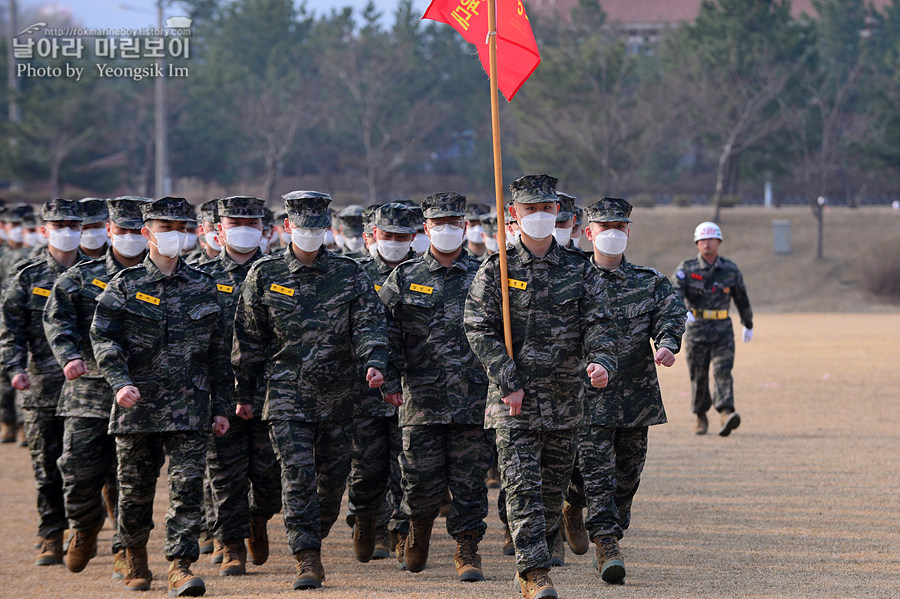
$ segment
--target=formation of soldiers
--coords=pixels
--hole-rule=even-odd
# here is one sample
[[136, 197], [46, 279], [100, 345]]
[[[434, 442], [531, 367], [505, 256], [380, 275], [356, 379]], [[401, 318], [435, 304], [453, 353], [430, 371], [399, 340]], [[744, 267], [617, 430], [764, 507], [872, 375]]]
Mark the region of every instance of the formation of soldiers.
[[[727, 309], [733, 297], [749, 337], [753, 319], [739, 270], [716, 253], [722, 232], [704, 223], [695, 235], [701, 256], [680, 265], [673, 279], [625, 260], [632, 207], [622, 199], [604, 198], [582, 209], [546, 175], [528, 175], [513, 182], [505, 216], [511, 348], [507, 348], [502, 312], [498, 217], [450, 191], [413, 201], [332, 211], [328, 194], [301, 190], [284, 195], [284, 211], [273, 215], [257, 197], [235, 196], [203, 203], [196, 214], [182, 197], [51, 200], [37, 214], [27, 205], [6, 205], [2, 212], [0, 332], [3, 440], [16, 440], [23, 420], [38, 493], [38, 566], [64, 563], [73, 572], [83, 571], [98, 550], [98, 535], [107, 516], [115, 522], [113, 575], [132, 591], [151, 588], [147, 549], [156, 481], [168, 457], [169, 506], [164, 527], [169, 595], [202, 596], [206, 583], [189, 569], [208, 550], [223, 576], [240, 575], [269, 559], [268, 521], [280, 510], [296, 565], [294, 589], [319, 588], [327, 578], [320, 546], [339, 516], [342, 495], [348, 491], [354, 555], [360, 562], [393, 557], [401, 569], [419, 573], [428, 562], [433, 523], [445, 508], [447, 533], [457, 542], [454, 563], [460, 582], [484, 580], [479, 545], [486, 531], [488, 471], [494, 463], [502, 485], [498, 505], [507, 536], [504, 553], [515, 555], [515, 585], [525, 599], [557, 596], [549, 570], [564, 563], [564, 546], [581, 555], [594, 546], [596, 572], [608, 584], [623, 584], [627, 572], [618, 544], [631, 521], [631, 507], [646, 456], [649, 426], [666, 422], [655, 367], [673, 365], [686, 327], [698, 431], [712, 403], [723, 416], [723, 437], [740, 424], [731, 393]], [[706, 378], [712, 360], [717, 388], [711, 397]], [[591, 252], [578, 249], [582, 233], [591, 243]]]

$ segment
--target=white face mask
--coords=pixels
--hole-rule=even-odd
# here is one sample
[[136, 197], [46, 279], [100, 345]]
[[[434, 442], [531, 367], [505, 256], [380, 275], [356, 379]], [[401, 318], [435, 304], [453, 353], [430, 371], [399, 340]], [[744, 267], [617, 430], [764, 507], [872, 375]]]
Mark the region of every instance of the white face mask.
[[185, 232], [185, 241], [182, 248], [183, 251], [191, 251], [196, 247], [198, 238], [197, 234], [193, 233], [189, 233]]
[[39, 232], [35, 231], [26, 233], [25, 232], [24, 239], [24, 243], [29, 247], [38, 247], [43, 245], [43, 236]]
[[99, 249], [105, 245], [109, 238], [105, 228], [95, 228], [95, 229], [82, 230], [80, 245], [89, 250], [95, 250]]
[[49, 244], [56, 249], [63, 252], [67, 252], [75, 250], [80, 244], [81, 230], [75, 230], [68, 227], [61, 229], [49, 229]]
[[553, 234], [559, 244], [564, 247], [568, 244], [571, 238], [571, 227], [560, 228], [558, 227], [554, 230]]
[[542, 240], [550, 236], [554, 231], [556, 227], [556, 215], [548, 212], [537, 212], [520, 218], [518, 221], [521, 229], [524, 233], [533, 239], [538, 240]]
[[13, 242], [18, 243], [22, 243], [24, 239], [24, 228], [21, 226], [16, 226], [11, 228], [9, 232], [8, 239]]
[[378, 246], [376, 242], [372, 242], [367, 248], [367, 249], [371, 257], [374, 258], [378, 255]]
[[512, 229], [508, 231], [507, 240], [507, 245], [511, 247], [517, 242], [520, 236], [520, 231], [517, 229]]
[[430, 241], [427, 235], [423, 232], [417, 232], [411, 244], [412, 249], [415, 253], [420, 254], [424, 253], [428, 248], [430, 244]]
[[479, 244], [483, 243], [483, 239], [482, 235], [484, 231], [483, 226], [479, 225], [469, 226], [466, 230], [465, 234], [468, 242]]
[[439, 251], [445, 253], [451, 253], [459, 249], [463, 242], [464, 236], [464, 232], [462, 228], [446, 224], [432, 226], [429, 231], [430, 243]]
[[410, 248], [410, 241], [398, 241], [378, 240], [377, 245], [378, 251], [385, 260], [390, 263], [395, 263], [403, 261], [408, 256]]
[[341, 234], [337, 232], [334, 232], [333, 235], [335, 245], [339, 248], [343, 248], [345, 241], [345, 237]]
[[186, 234], [178, 231], [167, 231], [169, 232], [152, 233], [156, 239], [155, 243], [151, 240], [149, 244], [157, 247], [159, 254], [165, 257], [172, 258], [179, 256], [183, 245]]
[[607, 256], [614, 257], [623, 254], [626, 248], [628, 239], [627, 233], [616, 229], [609, 229], [594, 235], [594, 245], [601, 253]]
[[291, 232], [291, 241], [300, 250], [306, 252], [315, 252], [323, 245], [325, 237], [325, 229], [307, 229], [296, 227], [292, 227]]
[[280, 239], [283, 245], [285, 246], [291, 243], [292, 239], [291, 234], [287, 232], [284, 232], [280, 234]]
[[493, 253], [499, 252], [499, 242], [495, 238], [491, 237], [484, 237], [484, 243], [487, 250]]
[[112, 235], [112, 246], [118, 253], [127, 258], [133, 258], [141, 254], [147, 248], [147, 239], [143, 235], [128, 233], [130, 234]]
[[265, 254], [268, 250], [270, 242], [270, 237], [262, 236], [260, 239], [258, 246], [261, 252]]
[[262, 230], [247, 226], [237, 226], [224, 229], [225, 243], [235, 251], [243, 254], [255, 252], [259, 245], [262, 235]]
[[344, 239], [344, 243], [348, 251], [352, 253], [356, 253], [360, 251], [363, 247], [365, 242], [362, 237], [350, 237]]
[[335, 245], [335, 241], [333, 231], [330, 229], [326, 229], [325, 240], [325, 245], [328, 246]]
[[204, 234], [204, 238], [206, 242], [208, 247], [215, 252], [221, 251], [221, 246], [217, 243], [216, 238], [216, 232], [208, 232]]
[[5, 241], [9, 239], [6, 229], [1, 225], [0, 226], [0, 240]]

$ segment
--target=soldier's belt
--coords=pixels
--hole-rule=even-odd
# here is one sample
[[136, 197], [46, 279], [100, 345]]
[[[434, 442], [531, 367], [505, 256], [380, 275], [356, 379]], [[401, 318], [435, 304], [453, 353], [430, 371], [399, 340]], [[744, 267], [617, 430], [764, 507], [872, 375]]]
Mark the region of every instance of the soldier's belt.
[[728, 310], [708, 310], [690, 309], [695, 318], [711, 320], [723, 320], [728, 318]]

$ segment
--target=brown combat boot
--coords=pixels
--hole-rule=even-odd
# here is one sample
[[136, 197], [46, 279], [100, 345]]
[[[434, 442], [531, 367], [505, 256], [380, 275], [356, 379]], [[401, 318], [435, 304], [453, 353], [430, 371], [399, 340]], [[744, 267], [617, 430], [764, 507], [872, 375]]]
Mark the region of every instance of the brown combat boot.
[[396, 531], [389, 531], [389, 542], [390, 556], [395, 557], [396, 553], [396, 549], [400, 541], [400, 533]]
[[551, 556], [550, 563], [551, 567], [561, 567], [565, 566], [565, 543], [562, 530], [560, 529], [557, 535], [552, 540], [548, 539], [548, 546]]
[[102, 528], [102, 524], [88, 531], [75, 531], [66, 554], [66, 563], [67, 567], [71, 572], [76, 573], [83, 571], [88, 563], [97, 553], [97, 538]]
[[374, 551], [376, 540], [377, 519], [375, 514], [356, 514], [355, 524], [353, 530], [353, 548], [356, 559], [360, 562], [366, 563], [371, 559]]
[[217, 539], [213, 539], [213, 550], [210, 556], [210, 562], [214, 564], [221, 564], [223, 560], [224, 552], [224, 543]]
[[127, 589], [138, 591], [149, 591], [152, 578], [152, 574], [148, 566], [148, 560], [146, 547], [138, 547], [125, 550], [125, 557], [127, 570], [124, 579], [124, 583]]
[[724, 437], [729, 435], [734, 430], [738, 428], [741, 422], [741, 418], [740, 415], [732, 410], [733, 411], [724, 411], [720, 414], [721, 420], [721, 427], [717, 434]]
[[16, 442], [16, 422], [2, 422], [0, 425], [0, 443], [7, 444]]
[[498, 466], [495, 462], [489, 469], [487, 474], [486, 485], [488, 489], [500, 489], [501, 484]]
[[402, 570], [406, 570], [405, 555], [405, 549], [408, 536], [406, 533], [397, 533], [397, 542], [394, 546], [394, 556], [398, 562], [398, 568]]
[[223, 560], [218, 573], [219, 576], [237, 576], [244, 575], [246, 571], [247, 550], [245, 545], [243, 539], [225, 540], [224, 543]]
[[454, 564], [459, 580], [463, 582], [472, 582], [484, 580], [481, 556], [477, 554], [479, 540], [481, 535], [476, 531], [467, 531], [457, 536], [457, 547], [454, 556]]
[[24, 428], [24, 424], [18, 422], [16, 429], [17, 432], [18, 446], [23, 447], [28, 447], [27, 436]]
[[214, 546], [214, 541], [212, 537], [208, 531], [204, 530], [200, 534], [198, 541], [199, 545], [199, 552], [202, 554], [209, 554], [213, 552]]
[[449, 514], [452, 502], [452, 496], [450, 491], [448, 487], [445, 491], [444, 497], [440, 506], [438, 516], [441, 517], [446, 518]]
[[517, 572], [514, 584], [515, 590], [519, 591], [524, 599], [536, 599], [557, 598], [558, 596], [549, 575], [549, 570], [544, 568], [535, 568], [526, 572], [520, 576]]
[[433, 524], [433, 520], [411, 520], [409, 534], [407, 538], [405, 550], [405, 561], [407, 569], [413, 572], [421, 572], [425, 567], [428, 556], [430, 540]]
[[126, 557], [126, 551], [122, 549], [114, 554], [114, 564], [112, 578], [115, 580], [124, 580], [128, 572], [128, 565]]
[[705, 435], [708, 430], [708, 421], [707, 417], [705, 413], [696, 414], [695, 434], [700, 435]]
[[594, 564], [603, 580], [609, 584], [624, 584], [624, 579], [626, 575], [625, 566], [618, 547], [618, 540], [616, 536], [612, 535], [607, 535], [594, 538], [595, 548], [595, 557]]
[[375, 560], [388, 558], [391, 554], [390, 538], [385, 528], [378, 527], [375, 534], [376, 541], [371, 559]]
[[267, 519], [259, 517], [251, 518], [250, 527], [250, 536], [247, 541], [247, 546], [250, 559], [254, 565], [262, 565], [268, 560], [269, 554], [269, 542], [267, 532]]
[[504, 541], [502, 545], [502, 555], [515, 555], [515, 549], [514, 544], [508, 524], [505, 526], [504, 537]]
[[304, 549], [294, 554], [297, 561], [297, 577], [293, 586], [294, 590], [302, 590], [320, 588], [325, 578], [324, 568], [323, 568], [320, 557], [320, 550], [316, 549]]
[[578, 555], [582, 555], [586, 553], [590, 547], [590, 541], [587, 534], [583, 518], [582, 508], [573, 505], [566, 501], [564, 503], [562, 512], [566, 541], [574, 554]]
[[57, 532], [48, 537], [41, 539], [39, 555], [34, 565], [41, 566], [61, 564], [63, 561], [63, 536], [61, 532]]
[[198, 596], [202, 596], [206, 590], [204, 581], [199, 577], [193, 574], [190, 569], [191, 561], [189, 558], [177, 558], [170, 563], [168, 571], [168, 590], [171, 597], [187, 596], [191, 597]]
[[114, 484], [107, 483], [102, 488], [101, 494], [106, 511], [106, 514], [114, 530], [117, 525], [116, 515], [118, 492]]

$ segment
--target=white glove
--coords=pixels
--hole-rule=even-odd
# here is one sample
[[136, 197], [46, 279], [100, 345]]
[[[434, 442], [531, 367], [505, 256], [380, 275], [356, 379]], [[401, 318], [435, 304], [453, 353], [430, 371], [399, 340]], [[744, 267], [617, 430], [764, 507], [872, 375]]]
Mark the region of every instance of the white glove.
[[753, 337], [753, 330], [745, 327], [743, 329], [742, 336], [742, 340], [745, 344], [746, 343], [751, 341]]
[[687, 313], [687, 318], [686, 322], [689, 323], [693, 322], [696, 320], [692, 312], [689, 310]]

